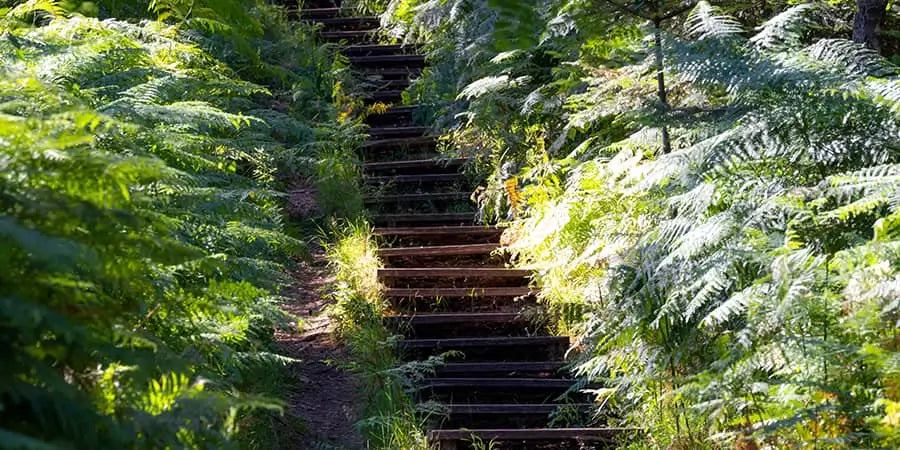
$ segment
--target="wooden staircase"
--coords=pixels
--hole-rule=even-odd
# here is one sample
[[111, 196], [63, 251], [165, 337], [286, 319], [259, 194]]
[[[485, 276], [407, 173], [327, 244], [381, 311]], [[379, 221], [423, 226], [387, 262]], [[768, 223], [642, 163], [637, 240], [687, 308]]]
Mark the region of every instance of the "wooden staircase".
[[[369, 137], [362, 149], [366, 182], [374, 193], [366, 198], [382, 247], [378, 254], [387, 266], [378, 272], [394, 314], [384, 318], [385, 324], [406, 337], [398, 347], [405, 359], [414, 360], [450, 352], [451, 357], [418, 387], [418, 401], [436, 400], [446, 406], [446, 415], [430, 422], [428, 433], [429, 446], [442, 449], [473, 448], [474, 442], [492, 442], [493, 449], [611, 448], [628, 430], [604, 428], [549, 428], [552, 422], [568, 427], [593, 423], [596, 408], [576, 388], [566, 369], [565, 354], [570, 345], [568, 337], [547, 335], [544, 326], [532, 319], [541, 315], [526, 271], [507, 268], [505, 259], [499, 255], [501, 228], [477, 225], [470, 194], [474, 186], [460, 170], [466, 159], [441, 159], [437, 153], [435, 136], [427, 125], [413, 123], [417, 106], [397, 105], [368, 118]], [[412, 46], [371, 44], [369, 40], [378, 34], [379, 20], [373, 17], [348, 17], [331, 2], [319, 2], [318, 7], [293, 13], [297, 18], [318, 23], [320, 38], [338, 43], [365, 84], [374, 87], [366, 102], [399, 103], [402, 92], [427, 64], [427, 57]]]

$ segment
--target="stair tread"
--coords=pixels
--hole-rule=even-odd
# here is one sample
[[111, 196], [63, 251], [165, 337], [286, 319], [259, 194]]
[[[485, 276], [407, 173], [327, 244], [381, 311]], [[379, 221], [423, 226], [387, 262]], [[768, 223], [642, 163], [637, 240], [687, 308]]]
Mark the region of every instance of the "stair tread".
[[367, 22], [380, 24], [380, 18], [377, 16], [356, 16], [352, 17], [332, 17], [311, 19], [313, 21], [327, 25], [347, 25]]
[[445, 404], [451, 413], [500, 414], [513, 414], [534, 415], [538, 414], [542, 415], [551, 413], [562, 407], [588, 408], [595, 405], [588, 403], [581, 404], [563, 403], [518, 404], [469, 404]]
[[467, 287], [463, 288], [386, 288], [383, 294], [387, 297], [439, 297], [452, 298], [475, 297], [516, 297], [525, 296], [533, 293], [532, 289], [528, 287]]
[[401, 175], [379, 176], [369, 176], [365, 177], [365, 181], [372, 184], [395, 183], [435, 182], [446, 181], [457, 181], [465, 179], [465, 175], [460, 173], [450, 173], [448, 174], [423, 174]]
[[354, 56], [352, 55], [347, 57], [350, 62], [357, 65], [380, 63], [401, 63], [403, 62], [420, 64], [425, 62], [426, 55], [422, 54], [401, 54], [399, 55], [383, 55], [361, 56]]
[[605, 441], [624, 433], [630, 433], [641, 430], [637, 428], [526, 428], [524, 429], [459, 429], [429, 430], [428, 435], [428, 441], [445, 440], [468, 440], [475, 436], [484, 441], [519, 440], [547, 440], [576, 439], [582, 441], [600, 440]]
[[446, 200], [460, 200], [470, 198], [471, 194], [468, 192], [444, 192], [440, 193], [426, 193], [406, 194], [365, 196], [364, 198], [365, 203], [375, 203], [379, 202], [386, 203], [392, 202], [415, 201]]
[[383, 257], [396, 256], [425, 256], [448, 255], [465, 255], [489, 253], [501, 247], [499, 243], [491, 243], [487, 244], [468, 244], [458, 245], [436, 246], [404, 247], [378, 249], [378, 254]]
[[413, 339], [406, 339], [400, 342], [403, 347], [414, 348], [443, 347], [474, 347], [499, 346], [503, 347], [527, 345], [569, 345], [569, 338], [565, 336], [539, 336], [517, 337], [505, 337], [489, 337], [449, 338]]
[[420, 387], [427, 388], [470, 387], [489, 387], [498, 388], [502, 387], [517, 388], [542, 388], [567, 389], [572, 387], [576, 382], [570, 379], [548, 378], [426, 378]]
[[479, 322], [512, 322], [525, 320], [519, 313], [435, 313], [433, 314], [397, 315], [384, 317], [389, 322], [393, 322], [408, 323], [414, 325], [424, 325], [445, 324]]
[[454, 158], [452, 159], [423, 159], [379, 162], [366, 163], [362, 165], [365, 170], [409, 169], [418, 168], [449, 167], [457, 167], [462, 165], [470, 160], [466, 158]]
[[363, 38], [373, 33], [377, 29], [373, 29], [369, 30], [356, 30], [334, 31], [323, 31], [319, 33], [320, 37], [327, 40], [330, 39], [342, 39]]
[[475, 218], [474, 212], [466, 213], [420, 213], [398, 214], [377, 214], [372, 216], [373, 221], [378, 223], [415, 222], [430, 222], [434, 223], [467, 221], [468, 222], [473, 222]]
[[339, 49], [343, 52], [384, 51], [389, 51], [411, 49], [419, 50], [422, 46], [418, 44], [354, 44], [342, 47]]
[[373, 127], [368, 130], [369, 134], [372, 135], [393, 134], [397, 133], [426, 132], [432, 128], [425, 126], [402, 126], [400, 127]]
[[378, 277], [459, 277], [524, 278], [530, 276], [533, 272], [523, 269], [493, 268], [439, 267], [435, 268], [390, 268], [380, 269], [377, 271]]
[[437, 136], [414, 136], [416, 137], [393, 138], [388, 139], [368, 140], [362, 144], [362, 148], [369, 148], [390, 146], [415, 145], [427, 144], [436, 142]]
[[373, 234], [377, 236], [396, 236], [401, 235], [414, 236], [437, 235], [451, 235], [474, 234], [484, 235], [497, 234], [501, 233], [506, 229], [501, 227], [485, 226], [441, 226], [439, 227], [377, 227], [373, 230]]
[[527, 361], [523, 362], [494, 362], [472, 363], [447, 363], [436, 367], [435, 370], [438, 375], [445, 373], [454, 373], [458, 374], [462, 373], [509, 372], [557, 371], [565, 367], [568, 363], [565, 361]]

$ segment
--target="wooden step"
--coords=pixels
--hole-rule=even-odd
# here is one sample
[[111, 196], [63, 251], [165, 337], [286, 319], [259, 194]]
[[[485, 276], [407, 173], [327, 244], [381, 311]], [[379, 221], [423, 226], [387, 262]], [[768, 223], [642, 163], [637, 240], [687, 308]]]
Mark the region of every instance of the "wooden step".
[[530, 270], [498, 268], [456, 268], [448, 267], [446, 268], [392, 268], [378, 269], [377, 274], [379, 278], [406, 278], [411, 277], [444, 278], [525, 278], [533, 274]]
[[372, 104], [377, 103], [390, 104], [400, 102], [402, 99], [403, 90], [380, 90], [378, 91], [370, 92], [363, 97], [365, 104]]
[[542, 403], [540, 404], [449, 404], [444, 406], [453, 414], [494, 415], [549, 415], [561, 407], [572, 407], [580, 409], [587, 409], [594, 406], [593, 404], [564, 404]]
[[426, 55], [422, 54], [403, 54], [401, 55], [385, 55], [363, 56], [349, 56], [348, 59], [350, 63], [360, 69], [366, 70], [370, 68], [385, 67], [385, 66], [396, 67], [407, 67], [409, 66], [420, 67], [424, 65], [426, 60]]
[[385, 195], [377, 195], [364, 197], [365, 204], [384, 203], [426, 202], [435, 201], [458, 200], [467, 200], [472, 195], [468, 192], [445, 192], [443, 193], [409, 194]]
[[436, 143], [437, 137], [435, 136], [418, 136], [416, 137], [398, 138], [369, 140], [364, 142], [361, 147], [364, 149], [389, 148], [401, 148], [413, 146], [418, 146]]
[[426, 174], [404, 175], [380, 176], [371, 176], [365, 177], [365, 181], [370, 184], [403, 183], [428, 183], [447, 182], [464, 181], [466, 178], [464, 174], [458, 173], [450, 173], [448, 174]]
[[629, 437], [643, 430], [635, 428], [532, 428], [530, 429], [466, 429], [430, 430], [427, 435], [427, 440], [431, 443], [438, 445], [438, 449], [448, 449], [453, 447], [449, 446], [449, 441], [458, 441], [471, 442], [477, 440], [488, 442], [500, 443], [506, 441], [557, 441], [570, 440], [582, 442], [605, 442], [614, 443], [624, 435]]
[[365, 119], [366, 123], [373, 127], [394, 126], [412, 126], [414, 115], [419, 106], [394, 106], [381, 113], [374, 112], [369, 114]]
[[[377, 236], [441, 236], [480, 235], [478, 236], [501, 234], [506, 228], [487, 226], [453, 226], [451, 227], [397, 227], [391, 228], [377, 227], [373, 230], [373, 234]], [[493, 247], [490, 251], [498, 247]]]
[[572, 380], [551, 378], [426, 378], [418, 387], [423, 389], [428, 388], [468, 388], [472, 389], [479, 388], [514, 389], [569, 389], [576, 383]]
[[[299, 13], [299, 17], [305, 20], [309, 20], [333, 18], [341, 16], [343, 9], [338, 7], [331, 7], [327, 8], [303, 8]], [[289, 17], [296, 17], [298, 14], [298, 10], [295, 8], [291, 8], [287, 10]]]
[[372, 30], [362, 30], [340, 31], [327, 31], [319, 32], [318, 35], [323, 40], [334, 42], [346, 41], [351, 42], [357, 42], [368, 38], [374, 34], [377, 30]]
[[477, 323], [512, 323], [526, 321], [519, 313], [445, 313], [443, 314], [426, 314], [386, 316], [385, 321], [390, 324], [395, 325], [408, 324], [413, 326], [434, 325], [466, 324]]
[[378, 250], [378, 256], [383, 257], [412, 256], [449, 256], [489, 254], [501, 247], [499, 243], [490, 243], [488, 244], [471, 244], [459, 245], [437, 246], [383, 248]]
[[389, 298], [461, 298], [484, 297], [519, 297], [528, 295], [533, 293], [532, 289], [528, 287], [469, 287], [465, 288], [388, 288], [384, 290], [384, 295]]
[[456, 224], [473, 223], [475, 220], [475, 214], [471, 212], [467, 213], [426, 213], [404, 214], [377, 214], [372, 216], [372, 221], [377, 224], [386, 224], [390, 225], [403, 224]]
[[400, 342], [401, 347], [412, 349], [451, 348], [477, 348], [482, 349], [486, 348], [536, 346], [546, 346], [550, 345], [569, 346], [569, 338], [565, 336], [528, 336], [526, 337], [501, 337], [467, 338], [427, 339], [407, 339]]
[[368, 133], [370, 139], [389, 139], [403, 137], [419, 137], [424, 135], [429, 132], [432, 128], [421, 126], [408, 126], [404, 127], [385, 127], [369, 128]]
[[406, 169], [416, 169], [449, 168], [460, 167], [470, 160], [463, 158], [454, 158], [452, 159], [425, 159], [379, 162], [367, 163], [363, 164], [363, 169], [369, 171], [393, 170]]
[[393, 44], [362, 44], [358, 45], [350, 45], [340, 48], [340, 52], [346, 56], [364, 56], [387, 55], [398, 55], [412, 54], [421, 49], [421, 45]]
[[[372, 90], [374, 86], [374, 92], [401, 92], [409, 87], [411, 83], [409, 79], [368, 79], [361, 85], [363, 89]], [[362, 94], [366, 96], [366, 93]]]
[[568, 363], [564, 361], [540, 361], [536, 362], [526, 361], [524, 362], [495, 362], [473, 363], [449, 363], [440, 365], [435, 368], [435, 374], [438, 376], [453, 375], [457, 376], [464, 375], [489, 374], [510, 373], [529, 373], [548, 372], [555, 373], [561, 371]]
[[354, 70], [359, 73], [356, 75], [364, 79], [407, 79], [418, 76], [424, 68], [422, 66], [402, 67], [373, 67], [355, 67]]
[[370, 117], [378, 117], [400, 115], [407, 116], [412, 114], [421, 107], [418, 105], [408, 105], [406, 106], [396, 106], [389, 108], [383, 112], [370, 114], [369, 118]]
[[310, 20], [323, 25], [327, 28], [332, 29], [342, 27], [348, 27], [352, 26], [358, 29], [362, 28], [373, 29], [380, 27], [380, 18], [377, 16], [362, 16], [358, 17], [331, 17], [310, 19]]

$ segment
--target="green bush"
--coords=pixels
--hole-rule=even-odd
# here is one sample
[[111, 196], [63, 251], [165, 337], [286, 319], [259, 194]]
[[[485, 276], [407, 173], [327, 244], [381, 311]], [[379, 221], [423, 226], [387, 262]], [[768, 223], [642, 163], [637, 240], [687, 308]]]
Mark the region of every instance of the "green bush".
[[[303, 243], [284, 234], [283, 189], [293, 177], [317, 177], [313, 168], [301, 173], [278, 170], [287, 161], [316, 160], [315, 139], [332, 135], [340, 106], [332, 101], [341, 71], [330, 50], [313, 42], [309, 28], [287, 24], [279, 10], [252, 2], [218, 2], [188, 11], [182, 5], [155, 2], [149, 14], [145, 3], [99, 2], [100, 9], [30, 0], [0, 10], [0, 242], [0, 448], [222, 448], [238, 441], [249, 447], [272, 446], [273, 433], [261, 433], [266, 410], [279, 411], [282, 402], [272, 397], [284, 359], [270, 352], [273, 328], [289, 322], [277, 309], [279, 285], [285, 281], [283, 266], [306, 252]], [[123, 15], [118, 19], [93, 19], [73, 12]], [[160, 21], [126, 21], [152, 15]]]

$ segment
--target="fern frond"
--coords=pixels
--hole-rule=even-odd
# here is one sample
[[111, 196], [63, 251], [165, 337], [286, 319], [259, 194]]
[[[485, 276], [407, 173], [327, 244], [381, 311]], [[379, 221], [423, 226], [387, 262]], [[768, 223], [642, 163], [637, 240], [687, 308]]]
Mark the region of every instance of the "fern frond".
[[716, 9], [706, 1], [700, 1], [694, 9], [689, 14], [684, 26], [689, 35], [700, 40], [711, 38], [720, 38], [731, 37], [739, 35], [743, 32], [743, 28], [737, 20], [732, 17], [724, 15], [720, 15]]

